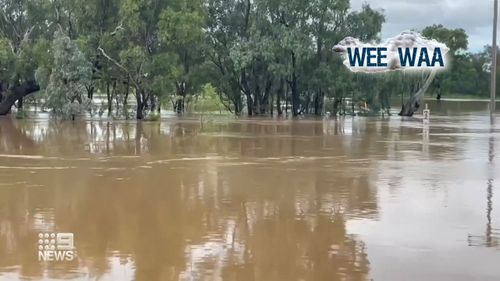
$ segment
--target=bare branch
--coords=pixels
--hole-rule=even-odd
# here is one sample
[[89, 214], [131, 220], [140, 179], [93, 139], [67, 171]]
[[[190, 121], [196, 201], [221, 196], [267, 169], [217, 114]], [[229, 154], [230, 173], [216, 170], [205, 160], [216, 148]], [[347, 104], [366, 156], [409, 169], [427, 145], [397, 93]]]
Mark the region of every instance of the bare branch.
[[119, 68], [124, 71], [136, 87], [136, 88], [140, 88], [139, 84], [137, 82], [130, 73], [128, 69], [121, 64], [116, 60], [111, 57], [99, 46], [98, 49], [103, 55], [103, 56], [114, 64]]
[[30, 37], [33, 30], [35, 26], [31, 26], [33, 27], [28, 28], [28, 31], [27, 29], [23, 37], [23, 41], [25, 41], [29, 40], [29, 36]]
[[436, 71], [434, 69], [427, 77], [425, 80], [425, 82], [422, 87], [415, 95], [415, 96], [417, 99], [421, 99], [422, 97], [427, 91], [429, 87], [433, 81], [436, 75]]

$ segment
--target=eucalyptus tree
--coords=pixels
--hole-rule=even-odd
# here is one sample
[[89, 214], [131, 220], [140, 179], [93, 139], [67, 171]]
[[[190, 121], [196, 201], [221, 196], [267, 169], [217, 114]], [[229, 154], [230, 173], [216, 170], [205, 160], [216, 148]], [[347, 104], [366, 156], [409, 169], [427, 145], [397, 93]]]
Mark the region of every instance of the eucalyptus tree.
[[[191, 1], [187, 0], [178, 0], [173, 2], [161, 13], [158, 24], [160, 41], [166, 52], [171, 53], [175, 58], [176, 72], [173, 77], [175, 89], [174, 110], [178, 113], [183, 113], [185, 109], [186, 96], [190, 91], [195, 92], [201, 85], [194, 83], [192, 78], [197, 72], [204, 59], [203, 53], [204, 51], [204, 36], [203, 29], [205, 25], [205, 10], [202, 1], [198, 0]], [[163, 87], [162, 90], [168, 90], [170, 87]]]
[[[68, 33], [72, 33], [80, 48], [92, 65], [92, 78], [86, 87], [87, 95], [88, 99], [94, 99], [94, 94], [98, 91], [105, 92], [107, 99], [108, 113], [111, 114], [112, 108], [113, 97], [118, 98], [117, 89], [127, 89], [129, 86], [117, 70], [114, 64], [107, 60], [102, 54], [98, 47], [106, 49], [107, 53], [112, 56], [118, 56], [119, 43], [115, 37], [116, 31], [120, 26], [119, 9], [121, 0], [89, 0], [87, 1], [76, 1], [73, 6], [77, 13], [73, 17], [74, 22], [70, 26], [72, 27]], [[122, 99], [125, 107], [128, 96]]]
[[[300, 0], [244, 1], [210, 0], [209, 5], [209, 23], [208, 34], [212, 48], [212, 60], [219, 70], [225, 82], [222, 92], [229, 93], [229, 98], [238, 103], [242, 92], [246, 97], [248, 115], [268, 113], [268, 109], [272, 112], [273, 107], [268, 105], [275, 99], [279, 114], [281, 111], [281, 98], [291, 102], [293, 116], [305, 113], [322, 114], [324, 94], [333, 95], [340, 71], [345, 73], [339, 60], [331, 51], [331, 47], [347, 35], [360, 36], [369, 40], [377, 39], [384, 19], [382, 14], [365, 4], [360, 12], [351, 12], [348, 0], [322, 0], [308, 1]], [[341, 77], [351, 79], [347, 74]]]
[[44, 33], [47, 26], [42, 19], [43, 11], [45, 11], [44, 3], [33, 2], [26, 0], [4, 0], [0, 2], [0, 54], [1, 58], [0, 63], [0, 115], [4, 115], [9, 112], [14, 104], [19, 101], [19, 106], [22, 107], [22, 101], [24, 97], [39, 90], [39, 86], [35, 79], [35, 71], [37, 67], [37, 56], [41, 55], [36, 48], [37, 43], [36, 37]]
[[120, 74], [121, 80], [128, 81], [133, 89], [136, 99], [136, 119], [143, 119], [149, 111], [154, 111], [159, 105], [159, 97], [160, 93], [157, 86], [170, 75], [168, 66], [172, 64], [171, 56], [165, 55], [161, 46], [158, 34], [158, 22], [161, 14], [168, 4], [164, 1], [158, 0], [149, 1], [143, 0], [124, 0], [120, 2], [119, 13], [120, 25], [116, 27], [113, 33], [117, 44], [119, 44], [118, 52], [118, 57], [114, 57], [102, 46], [97, 48], [105, 58], [115, 66], [116, 71]]
[[[0, 116], [8, 113], [14, 105], [22, 107], [24, 97], [41, 89], [44, 95], [36, 95], [46, 100], [46, 106], [58, 115], [72, 115], [87, 107], [87, 101], [98, 95], [106, 97], [108, 113], [112, 115], [114, 104], [127, 110], [129, 97], [135, 95], [136, 119], [143, 119], [149, 113], [159, 110], [161, 105], [171, 102], [174, 110], [180, 113], [211, 84], [223, 105], [238, 116], [246, 109], [248, 115], [274, 114], [274, 108], [281, 115], [291, 103], [292, 115], [309, 114], [322, 115], [326, 109], [334, 114], [346, 114], [346, 99], [351, 98], [354, 104], [366, 105], [373, 111], [389, 109], [389, 98], [393, 92], [417, 92], [426, 82], [420, 75], [406, 76], [402, 74], [370, 77], [351, 73], [343, 66], [340, 56], [332, 52], [331, 47], [346, 36], [353, 36], [365, 41], [378, 41], [382, 24], [386, 21], [382, 11], [373, 9], [365, 3], [359, 11], [352, 11], [349, 0], [92, 0], [85, 1], [70, 0], [0, 0]], [[448, 72], [440, 74], [430, 87], [437, 91], [466, 93], [473, 94], [488, 86], [483, 66], [488, 60], [487, 51], [480, 54], [466, 54], [467, 37], [464, 31], [436, 25], [423, 30], [424, 35], [446, 43], [452, 49], [453, 63]], [[331, 104], [324, 104], [324, 100], [334, 100]], [[68, 103], [78, 107], [64, 108]]]
[[61, 116], [74, 119], [76, 115], [84, 112], [90, 108], [90, 102], [86, 94], [86, 86], [92, 78], [92, 65], [85, 57], [72, 40], [60, 30], [56, 32], [52, 46], [53, 62], [49, 71], [41, 71], [41, 67], [37, 73], [47, 74], [50, 70], [48, 77], [48, 81], [45, 81], [46, 77], [41, 77], [44, 75], [37, 75], [37, 81], [44, 86], [45, 100], [44, 107]]
[[[246, 0], [207, 0], [207, 18], [206, 35], [208, 48], [207, 53], [208, 60], [212, 63], [218, 75], [213, 77], [213, 83], [217, 88], [224, 103], [229, 109], [233, 108], [234, 113], [237, 115], [241, 114], [243, 110], [243, 106], [241, 78], [244, 77], [243, 73], [237, 69], [231, 53], [232, 48], [246, 35], [250, 22], [250, 14], [251, 2]], [[251, 116], [252, 110], [249, 102], [247, 105], [248, 112]]]
[[297, 116], [301, 113], [300, 94], [306, 89], [300, 83], [306, 74], [304, 66], [313, 54], [313, 46], [312, 37], [308, 29], [310, 18], [308, 12], [311, 2], [300, 0], [284, 1], [286, 0], [277, 0], [268, 2], [267, 10], [269, 15], [275, 19], [275, 23], [274, 36], [280, 43], [284, 57], [284, 65], [287, 75], [286, 80], [291, 96], [292, 112], [293, 116]]

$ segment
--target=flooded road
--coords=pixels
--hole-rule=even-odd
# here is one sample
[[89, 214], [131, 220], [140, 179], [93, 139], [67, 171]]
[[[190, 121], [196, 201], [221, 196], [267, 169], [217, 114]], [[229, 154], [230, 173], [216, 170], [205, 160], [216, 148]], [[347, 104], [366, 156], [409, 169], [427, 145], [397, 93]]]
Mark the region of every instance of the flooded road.
[[[448, 102], [448, 106], [434, 105], [432, 121], [427, 128], [419, 119], [384, 118], [342, 118], [335, 120], [215, 120], [201, 126], [198, 120], [171, 118], [158, 123], [88, 121], [64, 122], [43, 119], [27, 120], [0, 119], [0, 280], [38, 279], [115, 280], [403, 280], [500, 280], [500, 124], [491, 125], [483, 104]], [[76, 257], [73, 261], [47, 262], [38, 260], [38, 233], [74, 233]]]

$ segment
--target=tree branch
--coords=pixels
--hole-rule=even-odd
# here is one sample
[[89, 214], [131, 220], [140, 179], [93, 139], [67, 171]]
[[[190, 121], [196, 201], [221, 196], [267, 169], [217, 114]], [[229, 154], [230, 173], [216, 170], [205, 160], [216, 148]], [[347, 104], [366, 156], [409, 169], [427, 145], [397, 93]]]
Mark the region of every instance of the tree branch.
[[9, 89], [5, 95], [2, 95], [0, 105], [0, 115], [6, 115], [11, 109], [14, 103], [18, 100], [32, 93], [36, 92], [40, 90], [40, 86], [35, 81], [31, 80], [21, 85]]
[[137, 88], [141, 88], [137, 82], [130, 73], [128, 69], [121, 64], [116, 60], [111, 57], [99, 46], [98, 49], [103, 55], [103, 56], [114, 64], [119, 68], [124, 71], [136, 87]]

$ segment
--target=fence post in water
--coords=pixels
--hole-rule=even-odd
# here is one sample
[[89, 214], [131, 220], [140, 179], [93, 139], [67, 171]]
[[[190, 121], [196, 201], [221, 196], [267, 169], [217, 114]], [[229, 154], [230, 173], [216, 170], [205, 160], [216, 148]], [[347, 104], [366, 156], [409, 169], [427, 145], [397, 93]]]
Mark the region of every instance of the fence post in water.
[[424, 111], [423, 112], [423, 119], [424, 123], [429, 123], [430, 119], [430, 111], [428, 107], [428, 104], [426, 104], [426, 107]]

